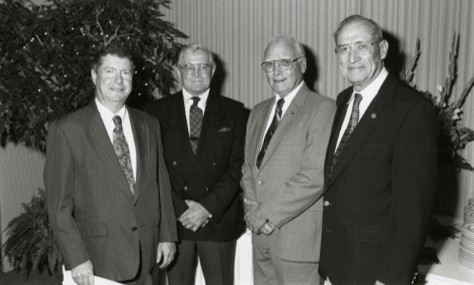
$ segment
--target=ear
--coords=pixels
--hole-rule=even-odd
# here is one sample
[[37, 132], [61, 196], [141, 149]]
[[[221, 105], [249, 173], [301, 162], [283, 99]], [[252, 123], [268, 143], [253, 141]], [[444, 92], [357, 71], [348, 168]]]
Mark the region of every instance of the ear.
[[386, 40], [382, 40], [379, 44], [380, 51], [380, 55], [382, 60], [385, 59], [388, 53], [389, 44], [388, 43]]
[[304, 74], [306, 70], [307, 66], [307, 62], [306, 57], [303, 57], [301, 60], [300, 67], [301, 65], [301, 73]]
[[216, 65], [214, 63], [212, 69], [211, 78], [212, 78], [216, 69]]
[[97, 78], [97, 74], [94, 68], [91, 68], [91, 77], [94, 84], [95, 86], [96, 84]]

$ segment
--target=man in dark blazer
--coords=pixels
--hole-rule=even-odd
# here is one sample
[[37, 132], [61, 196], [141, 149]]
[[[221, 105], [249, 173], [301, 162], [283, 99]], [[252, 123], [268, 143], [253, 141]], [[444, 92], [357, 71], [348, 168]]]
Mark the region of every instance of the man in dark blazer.
[[[216, 68], [212, 53], [202, 45], [193, 44], [184, 47], [179, 54], [178, 71], [183, 87], [180, 92], [156, 101], [146, 108], [147, 112], [157, 117], [161, 122], [166, 163], [170, 172], [174, 203], [178, 222], [179, 241], [176, 259], [168, 270], [169, 285], [179, 285], [194, 284], [198, 255], [207, 285], [233, 284], [234, 261], [236, 241], [243, 232], [244, 228], [240, 182], [245, 136], [245, 129], [248, 113], [241, 103], [219, 95], [209, 87]], [[199, 113], [197, 122], [193, 112]]]
[[420, 94], [387, 73], [383, 61], [387, 57], [388, 43], [383, 39], [381, 29], [374, 21], [354, 14], [342, 21], [334, 34], [337, 56], [342, 74], [353, 85], [338, 95], [336, 115], [328, 148], [325, 166], [325, 190], [320, 267], [320, 272], [329, 284], [410, 284], [415, 273], [419, 254], [426, 237], [436, 189], [438, 158], [436, 132], [437, 126], [433, 105]]
[[252, 232], [254, 280], [255, 285], [320, 284], [318, 265], [321, 232], [324, 159], [335, 109], [334, 101], [308, 89], [303, 80], [303, 75], [306, 70], [306, 60], [303, 46], [296, 40], [288, 35], [275, 36], [265, 50], [262, 66], [268, 82], [274, 93], [272, 97], [258, 104], [252, 109], [247, 127], [245, 150], [245, 160], [241, 184], [244, 191], [244, 201], [247, 223]]
[[93, 284], [94, 275], [127, 284], [151, 284], [151, 271], [157, 262], [166, 267], [173, 259], [177, 234], [169, 177], [164, 161], [159, 121], [142, 112], [125, 106], [125, 102], [132, 89], [133, 64], [130, 55], [118, 45], [110, 44], [99, 53], [91, 70], [92, 80], [95, 85], [95, 99], [87, 106], [52, 124], [48, 132], [46, 162], [44, 170], [44, 179], [47, 192], [47, 205], [50, 221], [67, 269], [71, 270], [73, 280], [78, 284]]

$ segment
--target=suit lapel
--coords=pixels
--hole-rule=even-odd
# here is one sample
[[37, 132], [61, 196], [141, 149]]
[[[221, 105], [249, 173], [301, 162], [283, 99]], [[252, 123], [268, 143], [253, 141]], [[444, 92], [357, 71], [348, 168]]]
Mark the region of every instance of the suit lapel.
[[86, 108], [89, 108], [89, 112], [88, 117], [91, 118], [90, 121], [88, 133], [88, 139], [91, 145], [94, 149], [98, 156], [104, 163], [103, 167], [109, 168], [114, 177], [121, 177], [124, 184], [128, 187], [121, 187], [127, 191], [127, 195], [132, 195], [131, 191], [129, 190], [128, 183], [119, 163], [115, 152], [101, 117], [97, 108], [94, 101]]
[[215, 147], [214, 142], [218, 133], [221, 122], [223, 119], [223, 113], [219, 105], [217, 96], [221, 96], [210, 92], [206, 104], [206, 109], [204, 115], [196, 156], [198, 161], [207, 156], [208, 153]]
[[337, 110], [335, 115], [334, 124], [332, 128], [331, 134], [332, 134], [329, 142], [325, 162], [325, 177], [328, 177], [335, 151], [336, 145], [338, 138], [348, 107], [347, 101], [348, 102], [352, 93], [352, 88], [349, 88], [339, 95], [337, 102]]
[[363, 145], [376, 129], [379, 125], [386, 113], [388, 113], [383, 110], [388, 107], [388, 105], [392, 103], [393, 90], [396, 83], [395, 79], [389, 76], [382, 85], [379, 91], [371, 103], [351, 135], [347, 144], [345, 145], [343, 150], [333, 171], [332, 177], [330, 181], [328, 181], [328, 186], [329, 188], [360, 148]]
[[260, 169], [264, 169], [265, 165], [277, 147], [280, 143], [282, 139], [288, 132], [288, 130], [293, 123], [295, 114], [296, 114], [304, 103], [308, 92], [309, 91], [305, 84], [303, 85], [294, 98], [291, 103], [291, 104], [285, 113], [278, 126], [266, 150]]
[[151, 141], [150, 131], [149, 128], [146, 128], [142, 121], [138, 119], [138, 115], [134, 109], [127, 108], [129, 115], [132, 130], [135, 143], [136, 151], [137, 167], [136, 172], [136, 181], [134, 189], [134, 197], [136, 202], [140, 194], [141, 190], [140, 184], [145, 178], [146, 173], [148, 169], [150, 153]]
[[265, 133], [265, 129], [273, 106], [275, 104], [275, 100], [272, 98], [266, 102], [262, 109], [260, 113], [255, 115], [256, 121], [254, 127], [251, 129], [255, 132], [252, 135], [247, 133], [247, 137], [251, 135], [251, 162], [252, 166], [256, 167], [256, 162]]

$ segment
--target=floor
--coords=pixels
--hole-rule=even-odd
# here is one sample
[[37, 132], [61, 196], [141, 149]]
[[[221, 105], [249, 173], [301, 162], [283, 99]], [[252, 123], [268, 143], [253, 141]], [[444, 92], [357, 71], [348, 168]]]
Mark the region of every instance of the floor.
[[61, 277], [55, 275], [51, 276], [47, 272], [45, 273], [32, 272], [29, 276], [24, 272], [10, 271], [4, 274], [0, 268], [0, 285], [59, 285], [63, 283], [60, 280]]

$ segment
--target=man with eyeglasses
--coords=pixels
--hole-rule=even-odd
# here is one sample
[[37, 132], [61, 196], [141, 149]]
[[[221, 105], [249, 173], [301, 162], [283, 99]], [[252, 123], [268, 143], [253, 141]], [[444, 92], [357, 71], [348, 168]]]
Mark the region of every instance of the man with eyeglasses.
[[245, 129], [248, 113], [243, 104], [220, 95], [209, 87], [216, 68], [212, 53], [206, 47], [196, 44], [184, 46], [180, 52], [177, 71], [182, 83], [182, 91], [157, 101], [147, 107], [146, 111], [158, 118], [161, 124], [166, 163], [169, 171], [173, 193], [173, 200], [178, 221], [179, 240], [175, 261], [168, 270], [169, 285], [181, 285], [194, 284], [198, 256], [200, 261], [206, 284], [211, 285], [233, 284], [234, 276], [234, 260], [237, 240], [243, 232], [245, 226], [243, 216], [240, 182], [245, 138]]
[[245, 148], [245, 159], [241, 184], [244, 191], [244, 202], [247, 225], [252, 231], [254, 283], [259, 285], [268, 284], [320, 284], [318, 269], [322, 213], [323, 175], [324, 159], [335, 109], [334, 101], [309, 90], [303, 80], [307, 65], [304, 49], [300, 43], [290, 36], [283, 35], [274, 37], [265, 50], [262, 68], [274, 93], [273, 97], [258, 104], [252, 109], [247, 126], [247, 134]]
[[435, 113], [432, 104], [420, 94], [388, 73], [383, 64], [388, 52], [388, 43], [383, 37], [381, 28], [372, 20], [356, 14], [342, 21], [334, 34], [336, 46], [336, 55], [342, 75], [353, 85], [338, 95], [336, 112], [325, 164], [325, 187], [323, 223], [320, 264], [320, 273], [329, 284], [409, 284], [416, 273], [417, 261], [428, 229], [437, 183], [437, 170], [438, 160]]

